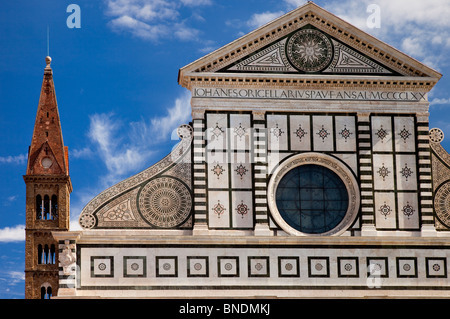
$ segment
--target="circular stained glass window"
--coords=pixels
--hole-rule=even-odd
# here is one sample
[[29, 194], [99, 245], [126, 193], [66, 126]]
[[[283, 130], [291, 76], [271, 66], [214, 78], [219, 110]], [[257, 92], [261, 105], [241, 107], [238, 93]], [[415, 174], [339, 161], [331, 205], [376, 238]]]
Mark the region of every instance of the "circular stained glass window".
[[298, 231], [308, 234], [319, 234], [327, 232], [339, 225], [344, 218], [348, 209], [349, 200], [347, 190], [345, 185], [338, 175], [326, 167], [317, 165], [301, 165], [291, 170], [285, 174], [279, 183], [276, 192], [276, 204], [280, 214], [287, 224]]

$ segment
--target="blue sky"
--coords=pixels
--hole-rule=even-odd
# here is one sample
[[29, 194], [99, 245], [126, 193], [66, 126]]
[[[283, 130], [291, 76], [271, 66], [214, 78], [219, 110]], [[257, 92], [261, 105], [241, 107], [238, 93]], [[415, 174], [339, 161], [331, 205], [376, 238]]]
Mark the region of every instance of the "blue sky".
[[[107, 0], [96, 1], [80, 0], [36, 1], [17, 0], [0, 2], [0, 118], [2, 147], [0, 155], [0, 298], [24, 298], [24, 251], [25, 187], [22, 176], [25, 172], [28, 146], [30, 145], [47, 53], [47, 28], [50, 36], [49, 48], [65, 145], [69, 147], [70, 173], [74, 190], [71, 196], [71, 228], [76, 230], [79, 213], [86, 203], [105, 188], [150, 166], [166, 155], [177, 141], [171, 133], [179, 125], [190, 121], [189, 92], [177, 84], [177, 75], [180, 68], [306, 2], [302, 0]], [[450, 75], [450, 2], [446, 0], [423, 1], [419, 0], [346, 0], [320, 1], [314, 2], [445, 75], [430, 94], [430, 127], [439, 127], [450, 137], [450, 94], [448, 75]], [[373, 3], [380, 6], [381, 28], [370, 28], [367, 24], [368, 17], [367, 6]], [[70, 14], [66, 10], [71, 3], [80, 6], [81, 28], [68, 28], [66, 21]], [[450, 151], [450, 138], [442, 143]]]

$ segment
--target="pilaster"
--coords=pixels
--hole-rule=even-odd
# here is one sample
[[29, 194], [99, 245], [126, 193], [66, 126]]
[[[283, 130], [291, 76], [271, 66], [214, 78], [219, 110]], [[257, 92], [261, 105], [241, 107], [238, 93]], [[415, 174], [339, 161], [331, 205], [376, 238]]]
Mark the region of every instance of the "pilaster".
[[260, 112], [253, 111], [253, 138], [254, 160], [254, 182], [253, 180], [255, 197], [255, 228], [254, 232], [255, 236], [263, 236], [270, 235], [267, 199], [267, 176], [268, 172], [267, 147], [267, 133], [265, 117], [265, 112], [258, 111]]
[[429, 113], [419, 113], [415, 115], [417, 120], [416, 128], [418, 151], [418, 168], [419, 172], [418, 176], [419, 182], [419, 200], [421, 212], [421, 233], [423, 237], [432, 236], [437, 236], [433, 213], [433, 198], [432, 175], [431, 154], [431, 150], [429, 140]]
[[193, 187], [194, 209], [194, 218], [193, 235], [206, 235], [208, 232], [207, 217], [207, 205], [206, 172], [205, 147], [205, 113], [197, 111], [192, 113], [193, 121]]
[[358, 142], [358, 153], [361, 199], [361, 236], [376, 236], [374, 205], [373, 182], [372, 148], [371, 143], [370, 120], [370, 113], [357, 113], [357, 120]]

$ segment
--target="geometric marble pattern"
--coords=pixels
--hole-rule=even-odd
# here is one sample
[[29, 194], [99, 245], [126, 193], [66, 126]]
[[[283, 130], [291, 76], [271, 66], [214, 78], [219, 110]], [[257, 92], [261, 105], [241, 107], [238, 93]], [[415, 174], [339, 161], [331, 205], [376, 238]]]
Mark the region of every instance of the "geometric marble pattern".
[[157, 256], [156, 259], [156, 277], [177, 277], [178, 275], [178, 257], [176, 256], [171, 257], [161, 256]]
[[91, 256], [90, 263], [91, 261], [91, 277], [101, 277], [103, 278], [114, 277], [114, 257], [112, 256]]
[[281, 256], [282, 257], [278, 257], [278, 267], [279, 271], [278, 276], [281, 277], [299, 277], [300, 275], [299, 262], [299, 257], [295, 257]]
[[239, 277], [240, 273], [239, 264], [239, 257], [227, 257], [223, 256], [225, 257], [217, 257], [218, 265], [218, 276], [221, 277]]
[[389, 271], [388, 258], [386, 257], [367, 257], [367, 269], [368, 271], [367, 276], [369, 277], [371, 276], [376, 277], [385, 278], [389, 277]]
[[187, 276], [190, 277], [208, 277], [209, 275], [209, 258], [208, 256], [200, 257], [188, 256], [187, 259], [188, 265], [187, 272]]
[[374, 196], [376, 229], [388, 229], [415, 230], [420, 229], [420, 217], [419, 199], [417, 191], [419, 186], [415, 134], [415, 118], [410, 116], [384, 116], [371, 116], [373, 151], [373, 183], [375, 192]]
[[387, 116], [371, 116], [372, 128], [372, 136], [373, 150], [374, 152], [381, 151], [385, 151], [387, 152], [392, 151], [392, 118]]
[[146, 256], [124, 256], [123, 259], [123, 276], [126, 277], [146, 277], [147, 267], [147, 263]]
[[397, 278], [417, 278], [417, 258], [415, 257], [398, 257], [396, 258], [397, 264]]
[[398, 257], [396, 258], [397, 268], [397, 277], [400, 278], [416, 278], [417, 276], [417, 258], [415, 257]]
[[270, 275], [269, 261], [269, 257], [263, 257], [249, 256], [248, 259], [248, 276], [251, 277], [269, 277]]
[[446, 258], [438, 257], [427, 257], [425, 258], [426, 272], [426, 277], [429, 278], [447, 278], [447, 260]]
[[353, 277], [358, 278], [359, 276], [359, 261], [358, 257], [338, 257], [337, 259], [338, 273], [338, 277], [346, 277], [350, 278]]
[[308, 276], [311, 277], [329, 277], [330, 275], [330, 270], [329, 257], [308, 257]]
[[337, 73], [339, 72], [344, 73], [373, 73], [388, 74], [392, 73], [380, 65], [372, 61], [367, 58], [356, 52], [350, 48], [332, 39], [332, 41], [334, 48], [334, 57], [333, 61], [328, 68], [324, 70], [324, 72]]
[[[392, 276], [398, 278], [417, 278], [419, 274], [428, 278], [448, 278], [446, 251], [435, 250], [438, 256], [424, 256], [425, 250], [420, 253], [421, 257], [413, 256], [414, 249], [402, 252], [395, 256], [388, 257], [383, 254], [376, 256], [361, 252], [359, 248], [353, 249], [346, 247], [344, 253], [334, 252], [327, 256], [320, 256], [319, 250], [311, 255], [304, 250], [300, 253], [301, 257], [293, 255], [272, 255], [277, 248], [272, 248], [272, 252], [266, 256], [267, 250], [258, 255], [254, 253], [258, 251], [252, 248], [248, 255], [237, 250], [233, 253], [226, 254], [216, 251], [212, 248], [203, 249], [204, 256], [191, 255], [183, 253], [179, 256], [171, 255], [164, 255], [150, 256], [150, 254], [139, 256], [107, 256], [90, 256], [91, 272], [90, 278], [135, 278], [141, 280], [162, 277], [173, 277], [184, 278], [195, 277], [199, 278], [215, 276], [222, 277], [258, 277], [299, 278], [303, 266], [302, 274], [309, 278], [366, 278], [374, 277], [387, 278]], [[123, 272], [114, 272], [114, 262], [123, 262], [118, 268], [123, 268]], [[149, 257], [153, 257], [154, 263], [147, 263]], [[357, 255], [349, 255], [352, 250]], [[276, 271], [271, 271], [271, 267], [275, 267]], [[174, 250], [169, 253], [174, 255]]]

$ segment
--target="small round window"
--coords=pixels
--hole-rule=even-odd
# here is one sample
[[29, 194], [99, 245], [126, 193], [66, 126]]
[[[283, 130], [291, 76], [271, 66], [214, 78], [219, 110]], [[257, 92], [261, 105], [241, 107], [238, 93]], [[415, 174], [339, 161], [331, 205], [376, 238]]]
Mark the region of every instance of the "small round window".
[[348, 206], [348, 194], [344, 183], [334, 172], [322, 166], [314, 165], [303, 165], [290, 170], [281, 180], [278, 185], [276, 192], [276, 203], [281, 216], [291, 227], [303, 233], [310, 234], [318, 234], [327, 232], [338, 226], [345, 216]]
[[358, 183], [351, 170], [338, 159], [326, 154], [316, 153], [303, 153], [292, 156], [279, 165], [273, 173], [268, 186], [268, 205], [273, 219], [283, 230], [292, 235], [305, 236], [317, 236], [339, 235], [346, 231], [354, 221], [359, 211], [360, 195]]
[[41, 162], [42, 166], [46, 169], [50, 168], [53, 162], [52, 161], [49, 157], [44, 157]]

